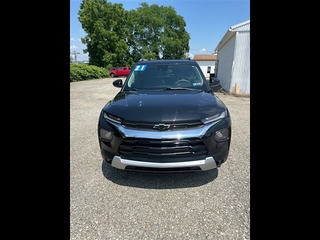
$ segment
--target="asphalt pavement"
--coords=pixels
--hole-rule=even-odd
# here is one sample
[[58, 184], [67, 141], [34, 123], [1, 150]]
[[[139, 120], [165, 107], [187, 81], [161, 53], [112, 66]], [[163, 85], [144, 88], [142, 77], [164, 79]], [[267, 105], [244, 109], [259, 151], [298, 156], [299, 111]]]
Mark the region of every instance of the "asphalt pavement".
[[216, 171], [172, 174], [141, 173], [124, 171], [113, 168], [102, 161], [98, 143], [97, 127], [99, 114], [102, 108], [119, 90], [112, 85], [113, 78], [92, 80], [70, 83], [70, 240], [77, 240], [114, 240], [118, 239], [129, 240], [181, 239], [250, 240], [250, 97], [238, 97], [221, 93], [216, 93], [229, 109], [232, 121], [232, 135], [231, 146], [228, 160]]

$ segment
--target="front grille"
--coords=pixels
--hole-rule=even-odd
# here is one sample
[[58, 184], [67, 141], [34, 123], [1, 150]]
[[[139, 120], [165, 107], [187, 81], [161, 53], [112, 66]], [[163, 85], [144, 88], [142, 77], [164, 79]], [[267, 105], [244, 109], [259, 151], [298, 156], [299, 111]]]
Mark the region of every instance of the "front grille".
[[145, 139], [125, 138], [119, 148], [119, 152], [122, 158], [132, 160], [154, 162], [168, 162], [191, 161], [205, 159], [207, 154], [207, 148], [200, 139], [196, 138], [191, 139], [169, 140]]
[[[179, 122], [169, 123], [164, 123], [171, 126], [165, 130], [167, 130], [186, 129], [200, 127], [203, 125], [201, 121], [195, 121], [193, 122], [185, 122], [177, 123]], [[141, 123], [137, 122], [123, 121], [122, 124], [122, 126], [126, 128], [141, 129], [150, 129], [148, 130], [154, 129], [155, 123]]]

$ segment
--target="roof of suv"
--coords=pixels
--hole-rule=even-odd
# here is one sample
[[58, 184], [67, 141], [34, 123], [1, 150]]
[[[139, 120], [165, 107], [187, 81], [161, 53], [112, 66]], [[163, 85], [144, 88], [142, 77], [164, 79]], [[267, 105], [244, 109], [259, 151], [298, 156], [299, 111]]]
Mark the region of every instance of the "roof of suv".
[[149, 65], [155, 64], [159, 64], [159, 62], [166, 64], [179, 63], [195, 63], [195, 61], [194, 60], [182, 59], [162, 59], [160, 60], [141, 60], [136, 64], [141, 64], [142, 62]]

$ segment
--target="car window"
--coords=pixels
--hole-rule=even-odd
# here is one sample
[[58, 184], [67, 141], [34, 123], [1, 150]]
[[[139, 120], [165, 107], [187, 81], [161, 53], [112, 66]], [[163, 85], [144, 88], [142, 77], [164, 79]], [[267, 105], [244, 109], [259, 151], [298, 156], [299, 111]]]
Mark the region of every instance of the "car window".
[[142, 89], [165, 88], [173, 88], [177, 87], [192, 88], [198, 89], [202, 87], [205, 80], [201, 74], [199, 68], [190, 64], [166, 65], [161, 64], [157, 65], [148, 65], [143, 63], [135, 65], [129, 78], [127, 83], [128, 87], [133, 88]]

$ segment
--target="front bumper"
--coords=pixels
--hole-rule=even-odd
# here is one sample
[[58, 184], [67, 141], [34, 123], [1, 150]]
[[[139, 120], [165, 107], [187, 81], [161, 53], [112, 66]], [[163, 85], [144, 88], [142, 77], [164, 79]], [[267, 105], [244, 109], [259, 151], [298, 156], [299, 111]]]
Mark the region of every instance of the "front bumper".
[[124, 170], [128, 167], [135, 167], [133, 168], [140, 167], [152, 169], [156, 168], [159, 169], [174, 169], [172, 168], [179, 169], [184, 169], [188, 168], [191, 169], [194, 167], [198, 167], [203, 171], [211, 170], [212, 169], [217, 168], [217, 166], [215, 160], [211, 157], [207, 157], [206, 159], [193, 161], [183, 162], [170, 162], [166, 163], [154, 162], [147, 162], [135, 161], [126, 159], [122, 159], [122, 158], [118, 156], [114, 156], [113, 161], [112, 159], [111, 165], [116, 168]]
[[[139, 129], [127, 128], [113, 122], [107, 122], [101, 116], [98, 129], [103, 128], [113, 133], [112, 142], [104, 141], [99, 135], [99, 142], [102, 158], [113, 167], [124, 170], [129, 170], [149, 172], [177, 172], [206, 171], [220, 167], [222, 163], [226, 161], [229, 153], [231, 134], [231, 128], [229, 119], [223, 119], [206, 125], [201, 127], [168, 131], [147, 130]], [[214, 138], [214, 132], [219, 129], [228, 127], [230, 135], [226, 141], [220, 142], [216, 142]]]

